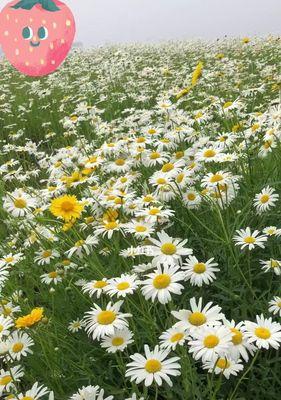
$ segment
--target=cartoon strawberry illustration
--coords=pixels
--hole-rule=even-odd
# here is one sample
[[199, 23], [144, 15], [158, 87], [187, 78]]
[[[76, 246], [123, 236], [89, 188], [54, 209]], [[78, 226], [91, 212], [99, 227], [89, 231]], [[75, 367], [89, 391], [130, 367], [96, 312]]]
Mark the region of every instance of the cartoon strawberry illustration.
[[55, 71], [64, 60], [72, 46], [75, 34], [75, 21], [72, 12], [63, 2], [56, 0], [22, 0], [20, 1], [12, 1], [5, 6], [0, 14], [0, 43], [7, 58], [14, 67], [24, 74], [31, 76], [41, 76], [49, 74]]

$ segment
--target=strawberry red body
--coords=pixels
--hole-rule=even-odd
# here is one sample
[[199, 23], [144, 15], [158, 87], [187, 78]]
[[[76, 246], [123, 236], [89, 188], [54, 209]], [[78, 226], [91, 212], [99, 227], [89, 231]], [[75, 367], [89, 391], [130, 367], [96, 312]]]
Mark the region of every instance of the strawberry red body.
[[18, 70], [24, 74], [31, 76], [41, 76], [49, 74], [55, 71], [65, 59], [72, 45], [75, 34], [75, 21], [72, 12], [63, 2], [55, 0], [49, 1], [18, 0], [9, 2], [0, 13], [0, 43], [5, 54], [10, 63]]

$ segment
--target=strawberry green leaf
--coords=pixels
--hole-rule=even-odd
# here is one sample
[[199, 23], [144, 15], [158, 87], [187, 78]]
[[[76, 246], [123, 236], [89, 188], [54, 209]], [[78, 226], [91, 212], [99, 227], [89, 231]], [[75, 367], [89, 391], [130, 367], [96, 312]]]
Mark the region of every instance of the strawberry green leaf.
[[21, 0], [13, 6], [11, 7], [15, 9], [20, 9], [31, 10], [35, 5], [39, 4], [43, 7], [42, 8], [48, 11], [54, 12], [55, 11], [59, 11], [60, 9], [55, 3], [53, 0]]

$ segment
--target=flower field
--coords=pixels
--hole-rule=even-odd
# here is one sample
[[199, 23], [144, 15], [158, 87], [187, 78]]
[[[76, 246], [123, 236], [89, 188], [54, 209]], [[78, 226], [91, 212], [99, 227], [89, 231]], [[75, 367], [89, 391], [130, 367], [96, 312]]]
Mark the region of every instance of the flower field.
[[46, 78], [34, 79], [18, 74], [4, 60], [0, 61], [0, 325], [0, 396], [10, 400], [155, 400], [253, 400], [280, 399], [281, 289], [281, 175], [280, 38], [269, 37], [265, 39], [227, 39], [213, 43], [193, 42], [105, 47], [87, 51], [73, 51], [61, 69]]

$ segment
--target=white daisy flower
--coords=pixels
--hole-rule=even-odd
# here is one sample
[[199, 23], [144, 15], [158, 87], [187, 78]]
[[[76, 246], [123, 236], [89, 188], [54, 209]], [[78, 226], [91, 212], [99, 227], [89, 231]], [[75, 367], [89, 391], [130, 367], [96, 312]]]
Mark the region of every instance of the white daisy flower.
[[78, 319], [71, 321], [68, 326], [68, 330], [73, 333], [75, 333], [82, 329], [84, 325], [82, 320]]
[[150, 299], [154, 302], [156, 297], [161, 304], [165, 304], [172, 300], [171, 293], [174, 294], [180, 295], [184, 287], [179, 282], [183, 281], [185, 274], [181, 271], [179, 266], [173, 266], [165, 265], [162, 267], [159, 265], [155, 271], [147, 275], [147, 279], [141, 282], [142, 286], [142, 293], [147, 301]]
[[7, 371], [3, 369], [0, 370], [0, 392], [1, 396], [3, 392], [4, 391], [8, 392], [15, 389], [15, 385], [14, 382], [16, 382], [20, 381], [20, 379], [24, 374], [22, 367], [20, 365], [12, 367]]
[[2, 338], [4, 336], [8, 336], [10, 333], [10, 328], [14, 325], [13, 320], [9, 317], [5, 317], [2, 315], [0, 315], [0, 338]]
[[20, 357], [25, 357], [29, 354], [33, 353], [31, 349], [30, 349], [34, 344], [34, 342], [27, 333], [14, 331], [7, 339], [7, 343], [9, 347], [9, 353], [12, 359], [18, 361], [22, 358]]
[[145, 386], [151, 386], [154, 381], [155, 381], [157, 385], [161, 386], [163, 381], [167, 382], [169, 386], [172, 386], [172, 382], [169, 375], [174, 376], [180, 376], [180, 364], [178, 363], [179, 357], [166, 358], [170, 351], [167, 349], [159, 349], [159, 346], [156, 346], [152, 352], [146, 344], [144, 347], [145, 352], [145, 356], [137, 353], [129, 357], [134, 361], [127, 364], [127, 370], [125, 376], [130, 378], [131, 381], [135, 381], [137, 385], [138, 384], [144, 381]]
[[281, 340], [281, 324], [276, 322], [272, 322], [272, 318], [265, 319], [263, 315], [259, 316], [257, 314], [256, 318], [256, 322], [246, 321], [244, 322], [244, 326], [243, 330], [245, 335], [247, 339], [248, 337], [249, 343], [254, 343], [259, 349], [263, 348], [268, 349], [272, 347], [277, 350], [280, 346]]
[[233, 240], [236, 242], [235, 245], [240, 246], [243, 250], [246, 246], [250, 250], [254, 249], [257, 245], [257, 247], [265, 248], [264, 244], [267, 240], [267, 236], [265, 235], [259, 235], [260, 231], [256, 230], [251, 233], [251, 230], [248, 226], [246, 229], [236, 230], [237, 234], [237, 235], [234, 236]]
[[263, 229], [263, 233], [269, 236], [275, 236], [277, 237], [281, 236], [281, 229], [276, 227], [277, 226], [270, 226], [268, 227], [267, 227]]
[[22, 189], [17, 189], [11, 193], [8, 193], [3, 199], [3, 208], [14, 217], [23, 217], [29, 213], [32, 209], [36, 208], [37, 203], [36, 199], [32, 198], [29, 194], [25, 193]]
[[271, 260], [263, 261], [265, 260], [260, 260], [260, 264], [262, 265], [262, 270], [265, 272], [273, 271], [277, 276], [280, 276], [281, 274], [281, 261], [279, 260], [273, 259], [269, 259]]
[[279, 198], [279, 194], [275, 193], [275, 189], [268, 186], [266, 188], [262, 189], [261, 193], [257, 194], [256, 195], [254, 201], [254, 205], [258, 213], [260, 214], [267, 211], [271, 208], [275, 206]]
[[224, 319], [224, 325], [229, 328], [232, 334], [232, 338], [231, 343], [229, 349], [229, 354], [233, 360], [239, 360], [241, 356], [245, 362], [249, 362], [249, 358], [248, 351], [252, 357], [256, 348], [254, 345], [250, 344], [248, 340], [245, 336], [242, 330], [245, 323], [241, 322], [240, 321], [237, 325], [234, 320], [230, 321]]
[[124, 297], [128, 295], [129, 294], [133, 294], [138, 287], [139, 283], [137, 279], [137, 275], [122, 274], [121, 276], [116, 278], [110, 279], [107, 281], [108, 285], [104, 288], [105, 292], [111, 296], [112, 298], [115, 294], [118, 298], [120, 297]]
[[50, 264], [51, 260], [52, 260], [59, 257], [60, 255], [58, 251], [53, 249], [48, 249], [46, 250], [42, 250], [35, 253], [36, 255], [36, 257], [34, 259], [35, 262], [39, 264], [37, 265], [43, 265]]
[[46, 273], [41, 275], [40, 278], [42, 282], [43, 283], [48, 284], [48, 285], [52, 283], [55, 285], [56, 285], [61, 282], [62, 282], [62, 277], [59, 273], [58, 271], [52, 271], [48, 273]]
[[219, 268], [215, 268], [219, 265], [214, 262], [214, 257], [205, 262], [199, 262], [195, 256], [190, 256], [184, 264], [183, 263], [182, 269], [185, 270], [185, 280], [189, 280], [192, 286], [197, 286], [201, 287], [204, 284], [209, 284], [216, 279], [215, 272], [219, 272]]
[[83, 252], [85, 252], [87, 256], [88, 255], [91, 253], [92, 249], [92, 247], [94, 247], [98, 244], [98, 240], [96, 237], [92, 236], [88, 236], [85, 240], [82, 239], [76, 242], [74, 246], [64, 253], [69, 257], [70, 257], [75, 254], [76, 255], [81, 258], [82, 256], [83, 258]]
[[199, 298], [197, 305], [194, 297], [190, 299], [190, 304], [191, 310], [184, 309], [179, 311], [172, 311], [172, 315], [180, 321], [175, 324], [175, 327], [179, 327], [186, 330], [193, 331], [208, 325], [209, 326], [221, 325], [224, 315], [220, 312], [222, 308], [216, 305], [214, 307], [212, 302], [208, 302], [204, 308], [202, 305], [202, 298]]
[[83, 283], [82, 289], [83, 293], [88, 293], [91, 297], [96, 296], [98, 299], [105, 291], [106, 286], [107, 288], [108, 283], [106, 278], [101, 279], [103, 280], [93, 280], [84, 284]]
[[[31, 389], [24, 393], [20, 393], [17, 398], [21, 400], [27, 400], [25, 399], [32, 400], [37, 400], [49, 393], [51, 392], [45, 387], [37, 382], [35, 382]], [[50, 395], [49, 400], [53, 397], [51, 396]]]
[[229, 329], [222, 325], [210, 327], [210, 326], [203, 327], [192, 331], [192, 338], [189, 342], [189, 352], [193, 354], [193, 357], [197, 360], [202, 359], [203, 363], [207, 361], [215, 361], [219, 357], [225, 357], [228, 353], [232, 338], [232, 334]]
[[189, 338], [187, 333], [185, 329], [178, 327], [173, 327], [162, 333], [160, 337], [159, 336], [160, 342], [160, 346], [163, 348], [168, 348], [174, 350], [179, 344], [179, 346], [183, 346], [188, 338]]
[[70, 398], [70, 400], [113, 400], [113, 396], [104, 397], [104, 390], [102, 389], [98, 386], [92, 386], [90, 385], [86, 387], [83, 386], [81, 389], [79, 389], [77, 393], [73, 394]]
[[153, 257], [152, 264], [155, 265], [174, 265], [181, 264], [182, 257], [189, 255], [193, 253], [192, 249], [186, 248], [184, 246], [188, 240], [176, 239], [171, 237], [163, 231], [158, 234], [158, 240], [150, 238], [150, 242], [154, 245], [149, 246], [149, 255]]
[[133, 335], [132, 333], [129, 329], [125, 328], [120, 330], [118, 328], [114, 333], [114, 334], [106, 336], [102, 339], [101, 343], [101, 347], [105, 348], [108, 353], [114, 353], [118, 351], [124, 351], [127, 346], [135, 341], [132, 339]]
[[203, 369], [207, 369], [209, 373], [222, 374], [228, 379], [229, 379], [231, 375], [236, 376], [237, 376], [238, 373], [244, 369], [244, 367], [240, 360], [235, 361], [228, 357], [225, 357], [221, 358], [221, 357], [216, 360], [215, 361], [211, 360], [206, 361], [203, 366]]
[[124, 301], [120, 301], [114, 304], [108, 303], [105, 309], [100, 308], [97, 304], [94, 304], [94, 308], [87, 312], [84, 320], [86, 332], [91, 335], [93, 340], [99, 340], [105, 336], [114, 334], [116, 329], [123, 329], [128, 326], [127, 318], [133, 316], [128, 313], [121, 313], [120, 309]]
[[281, 297], [275, 296], [269, 303], [269, 312], [273, 313], [274, 315], [278, 315], [278, 313], [280, 318], [281, 316]]

